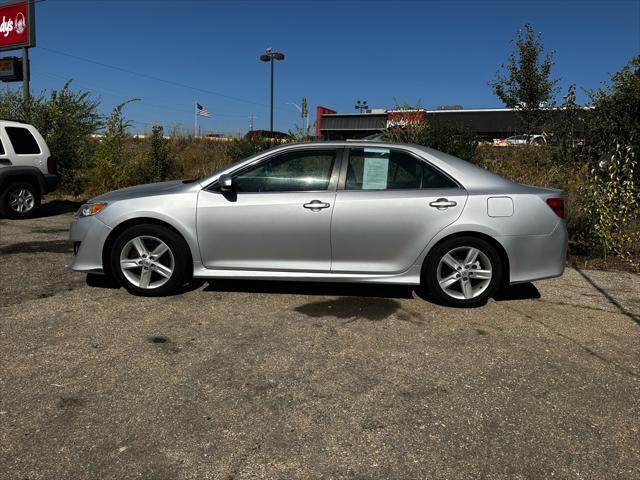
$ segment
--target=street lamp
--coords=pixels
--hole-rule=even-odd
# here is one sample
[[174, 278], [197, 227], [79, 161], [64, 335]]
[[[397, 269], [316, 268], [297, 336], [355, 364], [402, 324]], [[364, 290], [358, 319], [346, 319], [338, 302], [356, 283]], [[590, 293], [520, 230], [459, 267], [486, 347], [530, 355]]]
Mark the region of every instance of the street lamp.
[[273, 100], [274, 94], [274, 60], [284, 60], [285, 57], [283, 53], [279, 52], [274, 52], [272, 48], [267, 48], [265, 54], [260, 55], [260, 60], [264, 62], [270, 62], [270, 131], [273, 131], [273, 108], [274, 104]]
[[363, 111], [367, 110], [369, 107], [366, 100], [361, 102], [360, 100], [357, 100], [355, 107], [355, 109], [360, 111], [360, 113], [363, 113]]

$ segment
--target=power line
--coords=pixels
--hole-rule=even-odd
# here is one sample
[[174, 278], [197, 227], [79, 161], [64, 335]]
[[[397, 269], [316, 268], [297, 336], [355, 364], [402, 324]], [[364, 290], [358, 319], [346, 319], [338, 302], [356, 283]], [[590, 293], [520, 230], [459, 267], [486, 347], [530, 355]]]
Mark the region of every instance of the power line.
[[[268, 105], [262, 103], [240, 98], [201, 88], [174, 81], [161, 78], [113, 65], [108, 64], [84, 57], [59, 51], [45, 47], [39, 46], [39, 49], [60, 55], [94, 64], [144, 78], [165, 83], [171, 85], [196, 91], [244, 103], [268, 107]], [[282, 109], [292, 112], [295, 111], [288, 109]]]
[[[101, 86], [95, 84], [89, 83], [84, 80], [77, 81], [75, 78], [70, 79], [81, 87], [83, 85], [91, 89], [120, 99], [124, 101], [122, 97], [139, 98], [137, 95], [131, 95], [116, 91], [107, 89]], [[183, 113], [193, 114], [193, 111], [184, 109], [177, 107], [150, 103], [141, 98], [140, 103], [143, 105], [161, 109], [170, 110]], [[244, 118], [244, 115], [238, 114], [233, 114], [217, 112], [214, 109], [214, 117], [227, 117]], [[40, 71], [45, 75], [64, 80], [68, 80], [70, 78], [49, 72]]]

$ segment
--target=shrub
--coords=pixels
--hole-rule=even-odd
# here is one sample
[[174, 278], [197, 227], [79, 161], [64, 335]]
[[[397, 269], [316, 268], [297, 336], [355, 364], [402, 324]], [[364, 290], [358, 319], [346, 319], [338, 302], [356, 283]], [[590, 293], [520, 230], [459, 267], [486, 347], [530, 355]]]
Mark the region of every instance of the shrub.
[[580, 237], [580, 242], [588, 248], [600, 249], [605, 254], [613, 253], [622, 258], [628, 258], [632, 248], [640, 236], [640, 232], [634, 229], [637, 224], [639, 207], [638, 198], [639, 191], [634, 178], [636, 167], [636, 156], [632, 146], [617, 143], [609, 161], [602, 164], [594, 164], [589, 173], [589, 183], [581, 190], [585, 197], [584, 210], [587, 221], [584, 232]]
[[174, 169], [174, 162], [169, 149], [168, 140], [164, 138], [162, 126], [153, 126], [152, 131], [148, 171], [149, 171], [148, 182], [159, 182], [167, 179]]
[[[126, 186], [134, 183], [132, 178], [141, 175], [141, 166], [144, 162], [140, 150], [134, 152], [132, 148], [127, 148], [132, 146], [127, 131], [130, 125], [123, 117], [122, 110], [129, 101], [116, 106], [107, 120], [104, 135], [101, 139], [90, 162], [90, 167], [86, 179], [86, 191], [90, 194], [95, 195]], [[138, 175], [132, 175], [135, 171]]]
[[234, 139], [228, 146], [226, 153], [229, 158], [232, 162], [238, 161], [260, 152], [281, 144], [280, 140], [264, 138], [258, 138], [252, 139], [240, 138], [238, 139]]
[[228, 146], [226, 142], [221, 140], [186, 138], [175, 138], [170, 141], [169, 146], [172, 156], [176, 159], [175, 168], [173, 173], [174, 177], [181, 175], [187, 178], [197, 178], [208, 175], [228, 165], [231, 161], [227, 153]]
[[460, 129], [452, 125], [433, 126], [427, 123], [419, 123], [417, 124], [410, 124], [405, 127], [388, 129], [383, 132], [383, 138], [390, 141], [396, 142], [417, 144], [433, 148], [468, 161], [474, 161], [477, 151], [478, 143], [478, 139], [476, 135], [466, 130]]

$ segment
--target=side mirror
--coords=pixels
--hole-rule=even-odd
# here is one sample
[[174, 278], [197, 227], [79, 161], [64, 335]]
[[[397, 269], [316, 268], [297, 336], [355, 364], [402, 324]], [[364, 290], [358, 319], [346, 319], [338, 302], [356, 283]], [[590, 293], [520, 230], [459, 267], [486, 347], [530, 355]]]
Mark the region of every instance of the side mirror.
[[231, 192], [233, 189], [233, 181], [231, 175], [227, 174], [222, 174], [218, 179], [218, 183], [220, 187], [220, 191], [223, 192]]

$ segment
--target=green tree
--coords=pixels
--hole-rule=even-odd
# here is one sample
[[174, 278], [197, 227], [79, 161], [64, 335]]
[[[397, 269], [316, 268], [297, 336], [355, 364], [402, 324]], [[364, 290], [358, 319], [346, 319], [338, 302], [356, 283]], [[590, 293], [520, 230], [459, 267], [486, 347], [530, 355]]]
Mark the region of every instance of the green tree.
[[476, 156], [478, 143], [478, 137], [472, 132], [458, 128], [452, 125], [434, 125], [424, 122], [422, 123], [410, 123], [403, 127], [397, 127], [386, 129], [383, 133], [383, 138], [389, 141], [422, 145], [441, 151], [465, 160], [473, 162]]
[[[636, 56], [624, 67], [618, 72], [612, 75], [610, 85], [604, 85], [599, 89], [588, 92], [594, 109], [587, 117], [585, 135], [585, 140], [588, 158], [593, 161], [604, 157], [609, 159], [617, 143], [632, 147], [636, 160], [640, 154], [639, 142], [640, 122], [640, 56]], [[640, 168], [635, 170], [636, 182], [640, 185], [638, 178]]]
[[92, 158], [88, 179], [87, 191], [91, 194], [97, 194], [120, 188], [129, 183], [127, 167], [133, 164], [128, 146], [128, 130], [131, 124], [123, 115], [123, 110], [126, 105], [139, 99], [133, 99], [116, 106], [106, 121], [105, 130]]
[[532, 26], [527, 23], [518, 33], [515, 43], [515, 47], [509, 57], [507, 63], [502, 65], [495, 78], [489, 84], [498, 98], [509, 108], [517, 109], [523, 126], [524, 132], [528, 134], [537, 132], [545, 122], [545, 109], [555, 105], [555, 98], [558, 92], [556, 85], [559, 80], [551, 78], [551, 71], [553, 64], [553, 53], [545, 53], [540, 33], [536, 34]]
[[170, 153], [168, 140], [164, 138], [162, 126], [153, 126], [152, 129], [149, 174], [149, 181], [153, 182], [157, 182], [165, 180], [168, 178], [171, 172], [173, 163]]

